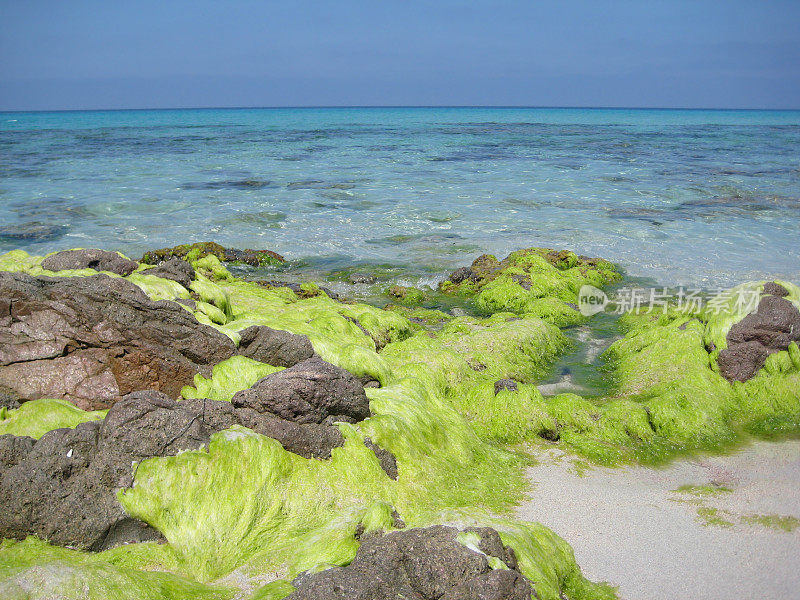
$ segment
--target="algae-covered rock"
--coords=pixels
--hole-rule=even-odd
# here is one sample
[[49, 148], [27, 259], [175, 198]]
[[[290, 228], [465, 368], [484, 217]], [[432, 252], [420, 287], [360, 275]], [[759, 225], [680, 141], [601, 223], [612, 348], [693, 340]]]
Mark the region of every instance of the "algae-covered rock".
[[396, 303], [406, 306], [416, 305], [422, 303], [425, 299], [425, 295], [423, 291], [413, 287], [409, 287], [398, 285], [394, 285], [386, 290], [386, 294]]
[[113, 252], [97, 249], [74, 249], [55, 253], [48, 256], [41, 263], [42, 268], [51, 271], [73, 270], [90, 268], [99, 271], [107, 271], [123, 276], [128, 275], [138, 268], [138, 263]]
[[175, 303], [162, 301], [154, 302], [135, 285], [123, 279], [104, 276], [58, 278], [34, 277], [21, 273], [0, 272], [0, 384], [14, 391], [24, 399], [61, 398], [69, 400], [84, 408], [97, 409], [109, 407], [125, 394], [141, 389], [159, 389], [176, 398], [182, 387], [191, 382], [194, 375], [233, 355], [236, 349], [231, 339], [212, 328], [198, 323], [192, 315]]
[[140, 262], [147, 264], [159, 264], [174, 258], [186, 259], [191, 261], [211, 255], [224, 262], [242, 263], [254, 266], [260, 266], [282, 264], [286, 261], [281, 255], [269, 250], [254, 250], [250, 249], [242, 250], [224, 247], [214, 242], [199, 242], [191, 244], [185, 244], [172, 247], [149, 251], [144, 254]]
[[463, 267], [453, 272], [447, 280], [440, 284], [440, 290], [446, 293], [472, 297], [479, 308], [490, 313], [500, 312], [531, 313], [561, 326], [570, 325], [583, 320], [577, 309], [578, 293], [583, 285], [601, 287], [622, 278], [613, 264], [605, 260], [580, 256], [568, 251], [558, 251], [541, 248], [531, 248], [514, 252], [500, 262], [493, 255], [482, 255], [475, 260], [470, 267]]
[[452, 527], [435, 526], [369, 536], [364, 539], [350, 565], [300, 577], [294, 584], [298, 587], [286, 600], [386, 600], [396, 598], [405, 598], [419, 600], [461, 600], [465, 599], [498, 600], [530, 600], [533, 590], [530, 583], [518, 569], [514, 551], [504, 546], [497, 532], [491, 528], [469, 529], [464, 532]]

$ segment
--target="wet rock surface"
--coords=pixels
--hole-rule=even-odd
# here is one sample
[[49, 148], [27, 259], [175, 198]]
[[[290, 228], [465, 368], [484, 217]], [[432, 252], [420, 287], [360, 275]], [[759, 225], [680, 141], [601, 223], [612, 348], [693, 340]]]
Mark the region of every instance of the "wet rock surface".
[[178, 282], [184, 287], [188, 289], [196, 275], [195, 270], [189, 262], [178, 258], [173, 258], [152, 269], [148, 269], [144, 274], [163, 278]]
[[211, 255], [215, 256], [221, 261], [243, 263], [252, 266], [260, 266], [284, 263], [285, 259], [280, 255], [270, 250], [259, 250], [247, 249], [243, 250], [225, 247], [215, 242], [198, 242], [200, 243], [178, 245], [170, 248], [164, 248], [150, 251], [144, 254], [140, 262], [147, 264], [157, 265], [175, 258], [185, 259], [191, 253], [194, 258], [201, 258]]
[[[453, 527], [433, 526], [364, 537], [354, 560], [349, 566], [333, 568], [313, 575], [306, 574], [295, 580], [296, 589], [286, 600], [394, 600], [401, 598], [412, 600], [529, 600], [537, 595], [519, 570], [513, 550], [504, 546], [497, 532], [490, 528], [470, 528], [465, 532], [479, 537], [478, 551], [470, 548], [458, 541], [459, 530]], [[493, 570], [489, 563], [490, 556], [506, 564], [507, 569]]]
[[239, 346], [239, 354], [252, 359], [275, 366], [291, 367], [314, 356], [314, 349], [307, 336], [294, 334], [281, 330], [277, 330], [264, 326], [252, 326], [240, 331], [241, 339]]
[[209, 373], [210, 367], [235, 354], [235, 346], [227, 336], [210, 327], [198, 323], [194, 317], [175, 303], [167, 301], [153, 301], [138, 287], [126, 280], [103, 275], [65, 278], [35, 277], [20, 273], [0, 272], [0, 385], [14, 391], [21, 399], [60, 398], [69, 400], [84, 409], [108, 408], [125, 395], [136, 390], [157, 389], [177, 398], [182, 387], [190, 383], [196, 373]]
[[297, 423], [321, 423], [332, 420], [359, 421], [370, 416], [369, 403], [362, 384], [352, 374], [317, 357], [313, 357], [285, 370], [272, 374], [260, 380], [249, 389], [237, 392], [232, 399], [232, 405], [242, 408], [251, 408], [259, 412], [268, 412]]
[[766, 295], [761, 298], [756, 312], [750, 314], [731, 327], [727, 335], [727, 348], [721, 351], [718, 358], [718, 366], [723, 377], [730, 381], [746, 381], [753, 377], [763, 366], [767, 357], [771, 354], [787, 349], [790, 343], [800, 341], [800, 312], [794, 304], [784, 298], [774, 295]]
[[126, 276], [132, 273], [139, 266], [137, 262], [125, 258], [114, 252], [97, 249], [78, 249], [59, 252], [46, 257], [41, 264], [42, 268], [51, 271], [59, 271], [73, 269], [91, 269], [111, 272], [121, 276]]

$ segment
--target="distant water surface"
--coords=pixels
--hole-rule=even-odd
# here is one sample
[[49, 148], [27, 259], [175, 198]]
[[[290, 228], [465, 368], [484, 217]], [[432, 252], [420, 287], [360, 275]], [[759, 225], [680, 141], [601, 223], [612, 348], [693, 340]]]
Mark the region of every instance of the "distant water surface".
[[214, 240], [228, 246], [272, 249], [315, 269], [333, 269], [352, 263], [391, 263], [412, 276], [430, 280], [486, 251], [499, 255], [526, 246], [564, 247], [620, 262], [632, 276], [652, 278], [666, 285], [722, 286], [754, 278], [781, 277], [800, 282], [800, 111], [703, 111], [574, 109], [433, 108], [257, 109], [0, 113], [0, 252], [20, 247], [35, 254], [77, 246], [115, 248], [137, 258], [144, 250], [189, 241]]

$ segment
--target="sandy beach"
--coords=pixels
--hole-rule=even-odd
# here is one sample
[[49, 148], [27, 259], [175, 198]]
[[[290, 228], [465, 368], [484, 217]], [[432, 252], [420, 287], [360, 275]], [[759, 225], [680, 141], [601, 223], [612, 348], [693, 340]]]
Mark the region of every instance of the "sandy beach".
[[756, 442], [728, 456], [685, 459], [659, 469], [639, 467], [617, 468], [587, 467], [556, 450], [546, 451], [529, 473], [533, 487], [532, 498], [519, 508], [518, 517], [545, 522], [572, 545], [578, 562], [588, 578], [608, 581], [619, 587], [620, 597], [626, 600], [760, 598], [795, 598], [800, 588], [800, 502], [800, 441], [787, 441], [776, 443]]

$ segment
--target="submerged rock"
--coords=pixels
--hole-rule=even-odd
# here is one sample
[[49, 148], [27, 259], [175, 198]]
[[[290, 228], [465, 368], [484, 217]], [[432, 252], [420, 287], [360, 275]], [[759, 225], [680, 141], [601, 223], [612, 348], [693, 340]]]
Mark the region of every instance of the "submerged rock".
[[167, 301], [153, 301], [137, 286], [126, 280], [103, 275], [65, 278], [35, 277], [20, 273], [0, 272], [0, 384], [14, 391], [21, 399], [58, 398], [70, 400], [81, 408], [93, 410], [109, 407], [127, 393], [144, 389], [157, 389], [177, 398], [182, 387], [191, 383], [195, 374], [208, 371], [215, 364], [232, 356], [236, 350], [232, 341], [219, 331], [199, 323], [192, 315], [175, 303]]
[[392, 298], [394, 302], [406, 306], [419, 304], [423, 302], [425, 298], [425, 295], [423, 291], [417, 288], [398, 285], [394, 285], [386, 290], [386, 294]]
[[375, 275], [366, 273], [351, 273], [348, 277], [348, 282], [355, 285], [358, 284], [373, 284], [377, 282], [377, 278]]
[[139, 267], [138, 263], [113, 252], [97, 249], [77, 249], [59, 252], [46, 257], [41, 264], [42, 268], [51, 271], [58, 271], [74, 269], [93, 269], [97, 271], [109, 271], [121, 276], [127, 276]]
[[333, 568], [313, 575], [305, 575], [295, 581], [296, 589], [286, 600], [393, 600], [400, 598], [416, 600], [529, 600], [535, 592], [519, 570], [514, 552], [503, 544], [497, 532], [490, 528], [473, 528], [460, 532], [456, 527], [435, 526], [426, 528], [397, 531], [382, 535], [365, 536], [352, 563], [346, 567]]
[[173, 258], [152, 269], [148, 269], [144, 274], [163, 278], [178, 282], [184, 287], [188, 289], [196, 275], [194, 267], [187, 261], [177, 258]]
[[[788, 349], [791, 342], [800, 341], [800, 311], [792, 302], [776, 295], [765, 295], [760, 301], [756, 312], [749, 314], [731, 327], [727, 335], [727, 347], [721, 351], [718, 357], [718, 365], [721, 373], [728, 381], [748, 381], [763, 367], [768, 355]], [[775, 285], [786, 291], [783, 287]]]
[[200, 242], [192, 244], [186, 244], [150, 251], [144, 254], [140, 262], [147, 264], [159, 264], [174, 258], [189, 259], [194, 260], [213, 255], [221, 261], [242, 263], [254, 266], [261, 266], [285, 263], [285, 259], [281, 255], [269, 250], [256, 250], [250, 249], [242, 250], [224, 247], [214, 242]]
[[314, 349], [307, 336], [294, 334], [281, 330], [277, 330], [264, 326], [251, 326], [240, 332], [239, 354], [252, 359], [275, 366], [291, 367], [314, 356]]
[[67, 233], [68, 227], [61, 225], [44, 223], [37, 221], [32, 221], [13, 225], [0, 226], [0, 240], [19, 241], [35, 241], [39, 242], [52, 241], [62, 237]]
[[362, 384], [350, 372], [326, 362], [318, 357], [313, 357], [285, 370], [267, 376], [248, 389], [237, 392], [232, 399], [232, 404], [237, 407], [250, 408], [262, 413], [267, 412], [297, 423], [321, 423], [333, 420], [360, 421], [370, 416], [369, 403]]

